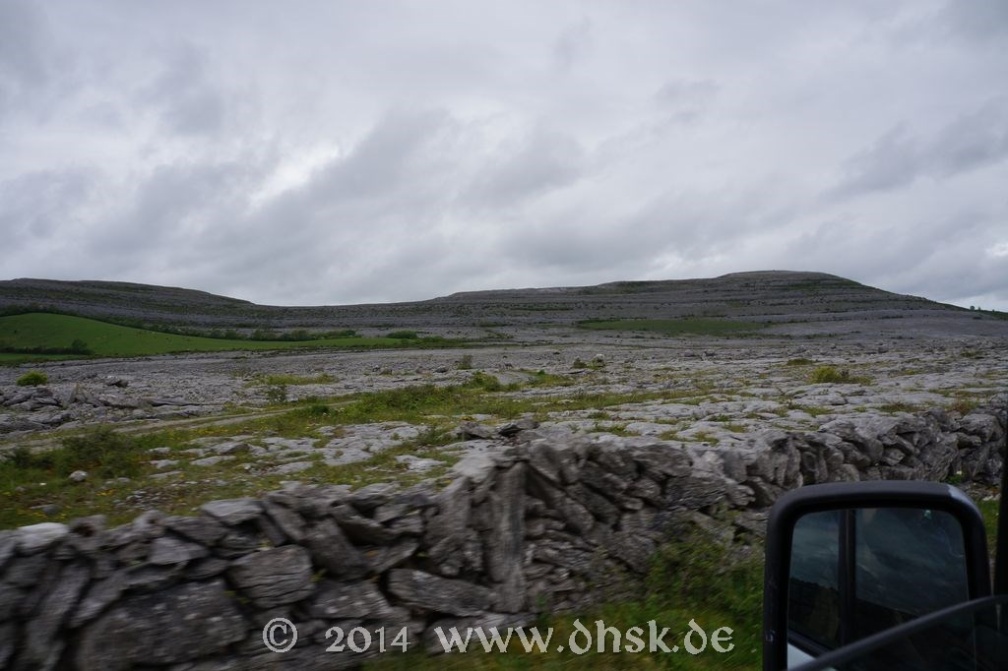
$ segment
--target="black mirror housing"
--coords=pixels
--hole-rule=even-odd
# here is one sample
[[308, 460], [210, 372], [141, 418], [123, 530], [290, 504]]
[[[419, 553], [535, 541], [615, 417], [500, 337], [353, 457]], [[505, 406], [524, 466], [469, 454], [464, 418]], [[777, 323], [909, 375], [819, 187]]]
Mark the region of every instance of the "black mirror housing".
[[928, 482], [892, 481], [834, 483], [806, 486], [785, 494], [773, 505], [768, 520], [765, 556], [763, 626], [763, 671], [778, 671], [787, 667], [789, 587], [795, 530], [800, 520], [816, 513], [863, 510], [900, 511], [934, 511], [947, 514], [962, 530], [962, 546], [966, 585], [969, 600], [991, 595], [990, 570], [985, 533], [981, 515], [975, 504], [961, 491], [950, 485]]

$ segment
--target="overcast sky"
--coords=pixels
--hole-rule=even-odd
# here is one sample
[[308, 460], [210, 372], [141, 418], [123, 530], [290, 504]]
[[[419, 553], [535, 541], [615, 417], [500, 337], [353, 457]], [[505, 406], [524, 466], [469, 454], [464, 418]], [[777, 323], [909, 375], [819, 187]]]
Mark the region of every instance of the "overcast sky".
[[233, 0], [0, 0], [0, 278], [104, 279], [182, 286], [269, 304], [310, 305], [414, 300], [478, 289], [583, 285], [620, 280], [711, 277], [735, 271], [778, 269], [824, 271], [890, 290], [965, 305], [1008, 310], [1008, 6], [1006, 0], [698, 1], [426, 0]]

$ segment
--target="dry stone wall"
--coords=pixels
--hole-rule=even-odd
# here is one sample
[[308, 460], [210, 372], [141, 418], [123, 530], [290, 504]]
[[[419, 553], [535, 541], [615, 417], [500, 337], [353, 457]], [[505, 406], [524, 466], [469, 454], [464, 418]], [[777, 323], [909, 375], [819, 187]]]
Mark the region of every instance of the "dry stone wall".
[[[693, 525], [708, 527], [729, 538], [761, 533], [764, 510], [785, 490], [808, 483], [872, 478], [992, 481], [999, 475], [1005, 426], [997, 411], [989, 408], [959, 418], [940, 411], [894, 417], [875, 416], [832, 422], [814, 434], [767, 431], [731, 448], [685, 446], [649, 439], [593, 434], [558, 443], [529, 427], [511, 426], [497, 433], [469, 425], [467, 434], [482, 437], [480, 457], [465, 461], [447, 487], [372, 485], [353, 491], [342, 485], [290, 487], [262, 498], [209, 502], [195, 518], [147, 512], [128, 525], [107, 529], [100, 517], [80, 519], [69, 524], [45, 523], [0, 533], [0, 668], [108, 670], [141, 668], [178, 671], [351, 668], [369, 652], [326, 652], [335, 631], [359, 628], [418, 646], [432, 646], [436, 627], [514, 625], [530, 621], [539, 612], [583, 608], [596, 601], [634, 594], [657, 546]], [[277, 618], [287, 618], [298, 628], [297, 646], [282, 654], [267, 651], [262, 628]]]

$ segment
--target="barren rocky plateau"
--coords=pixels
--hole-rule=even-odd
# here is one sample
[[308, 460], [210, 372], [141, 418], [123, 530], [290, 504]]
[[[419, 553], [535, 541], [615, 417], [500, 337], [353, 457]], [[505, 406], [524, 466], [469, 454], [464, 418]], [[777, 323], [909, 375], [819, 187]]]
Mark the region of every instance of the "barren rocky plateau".
[[[112, 283], [23, 280], [0, 282], [0, 310], [27, 306], [106, 319], [121, 318], [174, 326], [354, 329], [359, 333], [381, 333], [393, 328], [412, 328], [423, 334], [469, 339], [469, 345], [432, 350], [318, 351], [271, 353], [184, 354], [128, 359], [89, 359], [0, 368], [0, 448], [49, 444], [64, 431], [108, 422], [133, 431], [229, 419], [236, 409], [262, 413], [272, 397], [268, 377], [287, 374], [307, 380], [283, 389], [287, 401], [314, 397], [331, 401], [354, 393], [425, 384], [461, 384], [480, 371], [497, 377], [513, 396], [537, 397], [595, 393], [625, 394], [629, 402], [601, 409], [550, 409], [538, 430], [563, 434], [606, 432], [670, 439], [686, 445], [731, 444], [752, 432], [768, 429], [811, 431], [837, 419], [1001, 403], [1008, 384], [1008, 321], [992, 315], [887, 292], [830, 275], [775, 271], [730, 275], [708, 280], [618, 283], [593, 287], [472, 292], [417, 303], [307, 308], [268, 307], [186, 290]], [[424, 428], [390, 422], [341, 428], [330, 440], [275, 439], [253, 446], [278, 458], [280, 472], [295, 474], [312, 451], [320, 451], [328, 465], [363, 460], [416, 436]], [[640, 319], [733, 319], [759, 327], [737, 335], [667, 335], [660, 333], [578, 328], [581, 320]], [[251, 439], [240, 435], [192, 450], [191, 460], [226, 458], [229, 446]], [[36, 388], [17, 387], [14, 381], [28, 369], [45, 371], [50, 383]], [[819, 366], [833, 366], [845, 379], [816, 383], [810, 375]], [[458, 418], [459, 425], [485, 424], [491, 432], [505, 420], [487, 416]], [[565, 386], [528, 385], [540, 372], [565, 378]], [[446, 453], [476, 450], [479, 440], [445, 447]], [[459, 438], [479, 438], [487, 429], [462, 430]], [[430, 459], [415, 459], [409, 468], [428, 468]]]

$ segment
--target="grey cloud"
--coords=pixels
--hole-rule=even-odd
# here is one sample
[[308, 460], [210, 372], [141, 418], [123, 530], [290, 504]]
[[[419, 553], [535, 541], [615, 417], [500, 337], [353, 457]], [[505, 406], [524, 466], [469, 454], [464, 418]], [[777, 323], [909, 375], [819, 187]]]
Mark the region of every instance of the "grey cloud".
[[592, 22], [589, 18], [584, 18], [576, 24], [569, 27], [562, 32], [554, 45], [553, 52], [554, 58], [561, 70], [568, 70], [591, 49], [593, 27]]
[[33, 112], [37, 111], [34, 98], [45, 90], [52, 80], [56, 61], [55, 47], [43, 5], [20, 0], [0, 1], [0, 120], [17, 109]]
[[6, 250], [5, 256], [15, 257], [20, 246], [36, 241], [56, 241], [67, 225], [73, 223], [73, 213], [85, 206], [95, 185], [95, 175], [79, 169], [41, 171], [25, 174], [0, 182], [0, 230], [4, 231]]
[[930, 161], [935, 170], [947, 175], [954, 174], [1001, 161], [1008, 157], [1008, 98], [1000, 98], [989, 101], [979, 109], [961, 116], [943, 129], [934, 140], [928, 150]]
[[957, 35], [969, 40], [994, 40], [1008, 34], [1008, 4], [1002, 0], [972, 0], [965, 2], [958, 0], [949, 0], [939, 15], [939, 25], [949, 26]]
[[[608, 203], [600, 207], [605, 198], [591, 198], [548, 219], [531, 222], [520, 229], [520, 233], [505, 240], [496, 253], [507, 258], [512, 266], [520, 265], [537, 271], [552, 270], [575, 276], [602, 276], [609, 279], [636, 279], [655, 272], [657, 260], [662, 257], [674, 258], [698, 264], [727, 251], [735, 244], [734, 239], [751, 224], [749, 217], [759, 217], [760, 205], [744, 197], [725, 197], [722, 202], [700, 195], [668, 191], [654, 196], [638, 204], [630, 202], [614, 208]], [[743, 200], [748, 200], [751, 211], [745, 214], [736, 207]]]
[[832, 196], [845, 196], [897, 189], [908, 185], [923, 176], [947, 177], [1004, 161], [1008, 156], [1008, 98], [996, 98], [954, 119], [941, 128], [933, 137], [925, 139], [913, 136], [905, 124], [900, 124], [888, 131], [869, 147], [848, 158], [844, 164], [844, 174], [839, 184], [830, 192]]
[[836, 191], [837, 195], [846, 195], [888, 190], [904, 186], [914, 181], [925, 167], [922, 161], [921, 151], [916, 140], [910, 137], [905, 125], [900, 124], [887, 132], [868, 148], [850, 157], [845, 163], [844, 176]]
[[664, 83], [653, 96], [656, 105], [675, 122], [689, 123], [697, 120], [708, 110], [719, 92], [719, 85], [711, 80], [675, 79]]
[[[198, 164], [180, 163], [157, 166], [143, 177], [137, 176], [137, 185], [132, 193], [122, 194], [121, 207], [106, 213], [102, 220], [90, 222], [88, 241], [80, 250], [91, 259], [100, 263], [104, 272], [133, 277], [155, 278], [179, 265], [183, 266], [202, 256], [220, 259], [240, 247], [240, 232], [233, 227], [241, 212], [242, 194], [248, 187], [249, 165], [226, 162], [217, 164]], [[269, 244], [265, 239], [258, 244]]]
[[[411, 164], [422, 160], [423, 150], [439, 139], [442, 131], [449, 125], [450, 119], [442, 110], [423, 109], [419, 110], [396, 109], [385, 115], [346, 157], [337, 159], [314, 176], [311, 196], [331, 201], [349, 198], [372, 197], [389, 193], [401, 186], [406, 175], [410, 174]], [[423, 176], [423, 170], [413, 172], [413, 176]]]
[[209, 56], [207, 52], [190, 44], [184, 44], [168, 55], [164, 69], [140, 96], [140, 100], [159, 109], [162, 121], [170, 132], [185, 135], [202, 135], [216, 133], [222, 130], [225, 114], [225, 105], [219, 83], [212, 81], [208, 71], [209, 65]]
[[0, 3], [0, 72], [5, 78], [23, 86], [31, 86], [50, 75], [47, 53], [50, 38], [42, 8], [39, 5], [20, 0], [11, 0]]
[[563, 133], [537, 128], [523, 138], [516, 138], [485, 160], [486, 165], [476, 175], [465, 196], [466, 200], [478, 206], [512, 208], [525, 200], [574, 183], [586, 170], [587, 155], [575, 139]]

